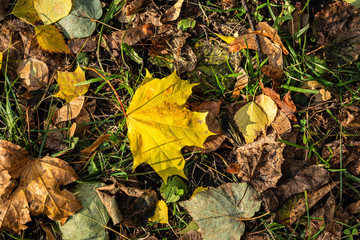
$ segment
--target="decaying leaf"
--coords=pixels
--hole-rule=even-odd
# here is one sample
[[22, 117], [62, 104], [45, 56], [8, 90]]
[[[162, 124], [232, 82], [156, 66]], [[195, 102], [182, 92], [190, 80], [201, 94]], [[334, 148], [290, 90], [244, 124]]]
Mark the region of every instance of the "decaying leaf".
[[180, 203], [181, 206], [188, 210], [193, 219], [199, 227], [199, 231], [204, 235], [204, 240], [213, 239], [220, 239], [224, 240], [237, 239], [241, 237], [245, 230], [245, 225], [241, 220], [250, 218], [260, 209], [261, 202], [259, 194], [250, 186], [245, 183], [227, 183], [215, 188], [208, 189], [197, 194], [191, 199]]
[[184, 1], [185, 0], [178, 0], [172, 7], [167, 10], [161, 18], [161, 22], [163, 23], [172, 22], [170, 21], [175, 21], [180, 15], [182, 5]]
[[68, 15], [70, 13], [72, 6], [72, 0], [34, 0], [34, 6], [39, 16], [45, 25], [53, 23]]
[[57, 220], [62, 224], [66, 223], [67, 218], [73, 214], [81, 208], [81, 204], [72, 193], [67, 190], [60, 190], [61, 186], [66, 185], [77, 180], [75, 172], [66, 162], [58, 158], [46, 157], [41, 159], [31, 157], [26, 150], [19, 146], [0, 139], [0, 177], [2, 180], [0, 187], [0, 230], [10, 230], [19, 231], [27, 228], [26, 223], [31, 220], [30, 215], [36, 216], [43, 213], [53, 220]]
[[49, 126], [46, 126], [46, 123], [44, 123], [45, 127], [45, 129], [49, 129], [48, 130], [46, 134], [45, 147], [46, 148], [54, 150], [59, 151], [65, 150], [68, 146], [65, 143], [65, 137], [60, 129], [53, 124], [51, 122]]
[[7, 5], [8, 7], [9, 0], [0, 0], [0, 21], [2, 21], [5, 17], [6, 11]]
[[65, 105], [56, 112], [54, 113], [52, 121], [53, 121], [55, 125], [61, 122], [68, 121], [77, 117], [80, 113], [82, 109], [84, 104], [85, 98], [84, 96], [80, 96], [72, 100], [67, 104]]
[[155, 212], [157, 201], [158, 203], [156, 192], [148, 189], [144, 190], [139, 189], [132, 187], [127, 187], [119, 183], [114, 183], [114, 184], [101, 187], [96, 189], [97, 192], [102, 202], [105, 206], [112, 220], [114, 225], [121, 223], [127, 225], [125, 226], [134, 227], [145, 226], [149, 218], [154, 215], [154, 210]]
[[277, 115], [274, 121], [274, 122], [271, 123], [271, 125], [274, 129], [280, 136], [285, 133], [289, 133], [291, 131], [292, 127], [288, 117], [286, 115], [283, 111], [278, 111]]
[[144, 0], [133, 0], [124, 7], [124, 11], [127, 16], [130, 16], [134, 14], [142, 7]]
[[[321, 102], [330, 100], [332, 97], [331, 93], [327, 90], [326, 91], [325, 87], [316, 81], [307, 81], [303, 83], [302, 88], [307, 89], [318, 90], [319, 92], [320, 93], [314, 94], [314, 100], [316, 102]], [[313, 94], [305, 93], [303, 94], [306, 95], [308, 97]]]
[[87, 84], [79, 86], [74, 86], [77, 84], [86, 81], [85, 77], [85, 73], [81, 68], [79, 65], [74, 72], [67, 72], [69, 71], [62, 72], [58, 72], [58, 76], [57, 81], [59, 85], [60, 89], [60, 91], [56, 94], [53, 96], [65, 99], [67, 103], [68, 103], [74, 99], [75, 98], [84, 95], [87, 91], [89, 87], [89, 84]]
[[61, 236], [63, 240], [77, 240], [90, 239], [107, 240], [108, 237], [105, 226], [110, 218], [105, 207], [102, 203], [95, 189], [105, 184], [99, 183], [81, 183], [75, 188], [73, 192], [82, 203], [84, 209], [82, 209], [70, 217], [66, 223], [62, 226], [59, 226], [62, 236]]
[[186, 178], [183, 169], [185, 164], [185, 160], [181, 154], [181, 148], [185, 146], [192, 146], [203, 147], [204, 142], [208, 136], [213, 135], [208, 129], [205, 120], [207, 113], [192, 112], [184, 107], [185, 102], [192, 92], [191, 88], [195, 85], [181, 79], [174, 73], [162, 79], [154, 78], [147, 72], [144, 82], [137, 90], [134, 95], [131, 103], [126, 112], [127, 117], [128, 135], [130, 142], [130, 147], [134, 157], [134, 169], [143, 162], [148, 163], [163, 179], [166, 183], [167, 178], [172, 175], [178, 175]]
[[243, 88], [245, 88], [249, 81], [248, 77], [244, 69], [242, 68], [240, 68], [239, 73], [242, 75], [237, 76], [237, 80], [235, 84], [234, 90], [231, 96], [231, 98], [236, 98], [240, 97], [240, 93]]
[[276, 89], [281, 86], [283, 79], [285, 76], [284, 72], [282, 68], [280, 68], [273, 66], [269, 65], [265, 65], [261, 67], [261, 71], [266, 75], [272, 79], [273, 83], [273, 89]]
[[197, 231], [188, 231], [190, 232], [186, 232], [182, 237], [180, 240], [202, 240], [201, 234]]
[[152, 222], [166, 223], [170, 222], [168, 220], [168, 208], [164, 200], [159, 200], [156, 205], [155, 214], [148, 220]]
[[45, 86], [48, 82], [48, 79], [49, 71], [47, 66], [43, 61], [31, 58], [29, 59], [21, 60], [18, 65], [17, 72], [23, 80], [22, 80], [21, 84], [30, 91], [35, 91], [40, 89]]
[[73, 0], [73, 5], [72, 10], [70, 14], [60, 20], [57, 24], [67, 38], [73, 39], [74, 38], [82, 38], [89, 37], [95, 30], [97, 24], [95, 20], [99, 19], [102, 15], [102, 6], [100, 0]]
[[108, 140], [111, 135], [112, 134], [105, 134], [107, 135], [103, 135], [100, 137], [88, 147], [84, 149], [80, 152], [80, 161], [82, 162], [87, 161], [87, 160], [95, 150], [97, 148], [104, 142]]
[[276, 44], [281, 47], [282, 50], [285, 55], [287, 55], [289, 54], [287, 50], [283, 44], [280, 38], [275, 29], [270, 26], [267, 22], [259, 22], [256, 27], [257, 30], [251, 33], [256, 34], [258, 34], [269, 38]]
[[282, 175], [281, 170], [281, 166], [284, 160], [283, 156], [283, 152], [285, 144], [278, 142], [276, 134], [271, 134], [255, 142], [247, 144], [243, 146], [236, 148], [233, 153], [239, 166], [238, 177], [243, 181], [248, 182], [260, 193], [270, 188], [275, 187], [277, 182]]
[[65, 53], [69, 54], [71, 53], [64, 40], [62, 35], [59, 31], [59, 29], [52, 25], [40, 25], [35, 27], [35, 31], [38, 43], [41, 48], [46, 51], [58, 53]]
[[18, 0], [16, 3], [16, 4], [12, 11], [12, 14], [21, 19], [23, 19], [28, 22], [34, 24], [39, 21], [41, 20], [34, 6], [34, 0]]

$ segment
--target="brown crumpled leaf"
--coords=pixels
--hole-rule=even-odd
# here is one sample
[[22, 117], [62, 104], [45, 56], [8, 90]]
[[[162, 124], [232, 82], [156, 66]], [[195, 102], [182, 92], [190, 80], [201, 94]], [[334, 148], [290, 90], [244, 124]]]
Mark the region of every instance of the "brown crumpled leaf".
[[52, 121], [55, 125], [59, 123], [64, 121], [68, 121], [77, 117], [80, 113], [83, 108], [84, 103], [85, 99], [85, 96], [79, 96], [72, 100], [67, 104], [65, 105], [56, 112], [55, 112], [53, 116]]
[[240, 93], [243, 88], [245, 88], [249, 81], [248, 77], [244, 69], [240, 67], [239, 71], [237, 72], [241, 73], [241, 75], [237, 76], [237, 80], [235, 84], [233, 94], [232, 92], [231, 98], [236, 98], [240, 97]]
[[317, 35], [319, 44], [325, 45], [325, 58], [336, 62], [338, 66], [352, 63], [353, 61], [357, 59], [360, 53], [360, 24], [359, 26], [360, 12], [357, 8], [344, 1], [337, 1], [318, 12], [315, 16], [312, 27]]
[[273, 82], [273, 86], [272, 88], [276, 90], [281, 86], [283, 79], [285, 76], [285, 74], [282, 68], [280, 68], [273, 66], [269, 65], [265, 65], [261, 67], [261, 71], [266, 75], [271, 78]]
[[[282, 49], [267, 38], [261, 35], [257, 35], [259, 42], [261, 50], [261, 52], [265, 53], [269, 58], [269, 65], [271, 65], [275, 67], [282, 68], [283, 66], [283, 62]], [[257, 50], [257, 48], [255, 38], [255, 34], [245, 34], [238, 37], [232, 42], [230, 44], [229, 48], [229, 52], [234, 52], [239, 51], [243, 49], [247, 49]]]
[[310, 209], [323, 197], [334, 187], [339, 183], [330, 183], [332, 184], [327, 184], [319, 189], [315, 190], [315, 191], [307, 193], [307, 201], [305, 198], [303, 194], [301, 194], [301, 197], [296, 198], [296, 200], [291, 204], [291, 208], [289, 210], [285, 203], [284, 207], [279, 210], [278, 215], [280, 222], [290, 225], [294, 223], [302, 216], [306, 213], [307, 205], [309, 210]]
[[22, 80], [21, 84], [30, 91], [35, 91], [40, 89], [48, 84], [49, 75], [49, 71], [47, 66], [43, 61], [31, 58], [27, 59], [25, 59], [20, 61], [18, 65], [17, 72], [23, 80]]
[[128, 3], [127, 1], [127, 5], [124, 7], [124, 11], [126, 15], [126, 16], [130, 16], [136, 13], [142, 6], [144, 2], [144, 0], [135, 0]]
[[289, 119], [284, 112], [280, 111], [278, 111], [274, 121], [271, 124], [271, 125], [278, 134], [279, 134], [282, 138], [283, 134], [290, 133], [292, 128], [291, 124], [289, 120]]
[[83, 207], [73, 194], [65, 189], [61, 190], [60, 187], [76, 181], [78, 178], [74, 170], [64, 161], [58, 158], [47, 157], [41, 158], [34, 158], [29, 155], [26, 150], [17, 145], [11, 143], [0, 139], [0, 177], [1, 181], [0, 188], [0, 230], [12, 230], [19, 232], [27, 228], [25, 224], [31, 220], [30, 215], [34, 216], [44, 214], [53, 220], [57, 220], [62, 224], [66, 223], [67, 218]]
[[97, 148], [104, 142], [108, 140], [111, 135], [112, 134], [106, 134], [99, 137], [99, 138], [88, 147], [84, 148], [80, 153], [80, 160], [78, 161], [84, 162], [82, 161], [87, 161], [91, 155], [96, 149]]
[[243, 181], [248, 182], [260, 193], [268, 189], [276, 186], [276, 184], [282, 175], [281, 170], [281, 166], [284, 160], [282, 153], [285, 146], [285, 144], [277, 141], [277, 135], [273, 133], [259, 140], [245, 145], [237, 148], [233, 151], [232, 155], [234, 155], [239, 166], [238, 177]]
[[68, 46], [72, 53], [76, 54], [81, 51], [82, 52], [92, 52], [96, 50], [97, 48], [98, 40], [98, 36], [91, 36], [93, 37], [76, 39], [71, 39], [68, 44]]
[[9, 1], [10, 0], [0, 0], [0, 21], [2, 21], [5, 17], [6, 13], [6, 9], [8, 5]]
[[347, 210], [350, 212], [348, 213], [355, 214], [360, 213], [360, 200], [358, 200], [358, 201], [351, 204], [347, 207]]
[[114, 184], [101, 187], [96, 189], [97, 192], [102, 202], [105, 206], [112, 220], [114, 225], [121, 223], [129, 227], [134, 227], [145, 226], [149, 218], [154, 215], [155, 210], [158, 199], [155, 191], [148, 189], [142, 190], [137, 188], [131, 187], [127, 187], [122, 184], [118, 183], [114, 183]]
[[50, 123], [48, 130], [50, 130], [46, 133], [45, 148], [46, 148], [54, 150], [59, 151], [65, 150], [68, 146], [64, 143], [65, 137], [61, 130], [56, 126], [54, 124]]
[[190, 232], [186, 232], [182, 237], [180, 240], [201, 240], [204, 238], [202, 238], [200, 233], [197, 231], [188, 231]]
[[263, 199], [263, 203], [267, 211], [275, 212], [282, 203], [289, 197], [296, 194], [301, 193], [305, 191], [312, 191], [317, 189], [327, 183], [329, 179], [329, 174], [327, 170], [316, 165], [306, 166], [296, 166], [296, 169], [292, 169], [293, 165], [289, 165], [289, 169], [285, 170], [287, 172], [285, 176], [283, 169], [283, 174], [285, 178], [276, 188], [270, 189], [262, 193]]
[[184, 1], [185, 0], [178, 0], [174, 5], [167, 10], [161, 18], [161, 22], [164, 23], [165, 23], [177, 20], [180, 15], [182, 5]]

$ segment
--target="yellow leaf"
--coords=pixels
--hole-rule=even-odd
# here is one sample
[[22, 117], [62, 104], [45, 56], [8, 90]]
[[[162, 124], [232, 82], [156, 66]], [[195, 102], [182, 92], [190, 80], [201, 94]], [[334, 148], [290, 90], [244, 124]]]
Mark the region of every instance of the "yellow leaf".
[[165, 182], [169, 176], [176, 175], [186, 178], [183, 170], [185, 162], [180, 150], [185, 146], [192, 146], [203, 147], [203, 144], [207, 137], [214, 134], [209, 131], [205, 121], [207, 113], [193, 112], [184, 107], [185, 102], [192, 92], [192, 87], [196, 85], [180, 79], [175, 73], [162, 79], [153, 78], [148, 73], [145, 79], [146, 82], [138, 88], [126, 113], [127, 117], [128, 135], [130, 143], [130, 147], [134, 157], [134, 169], [139, 165], [144, 162], [148, 163], [162, 178]]
[[86, 81], [85, 76], [85, 72], [78, 66], [74, 72], [67, 72], [69, 71], [62, 72], [58, 72], [58, 76], [57, 81], [59, 85], [60, 89], [60, 91], [56, 94], [53, 96], [65, 99], [68, 104], [72, 99], [73, 99], [86, 93], [89, 87], [89, 84], [78, 86], [74, 86], [77, 84]]
[[244, 136], [246, 143], [250, 143], [254, 141], [260, 132], [265, 129], [265, 128], [268, 123], [267, 116], [255, 102], [250, 102], [244, 106], [236, 113], [234, 117], [236, 124], [237, 124], [240, 131]]
[[35, 24], [36, 22], [41, 20], [34, 6], [34, 0], [18, 0], [12, 12], [12, 14], [21, 19], [23, 19], [30, 23]]
[[154, 222], [164, 223], [168, 223], [168, 208], [165, 202], [166, 201], [161, 200], [157, 202], [155, 213], [150, 219], [149, 217], [149, 221]]
[[65, 17], [70, 13], [72, 6], [72, 0], [33, 0], [34, 2], [34, 6], [41, 19], [45, 25], [53, 23]]
[[197, 187], [193, 192], [192, 197], [191, 195], [190, 200], [192, 198], [197, 194], [203, 191], [208, 189], [208, 187]]
[[4, 53], [0, 52], [0, 70], [1, 70], [3, 58], [3, 54]]
[[220, 38], [228, 44], [229, 44], [235, 40], [237, 38], [233, 37], [229, 37], [221, 35], [214, 33], [214, 34]]
[[262, 94], [258, 96], [257, 96], [255, 100], [256, 103], [266, 115], [267, 117], [267, 126], [268, 126], [274, 121], [277, 114], [277, 110], [278, 110], [276, 103], [269, 97], [263, 94]]
[[62, 53], [60, 52], [69, 54], [71, 53], [69, 49], [64, 40], [63, 36], [60, 32], [59, 29], [52, 25], [41, 25], [35, 27], [35, 31], [39, 45], [42, 49], [51, 52]]

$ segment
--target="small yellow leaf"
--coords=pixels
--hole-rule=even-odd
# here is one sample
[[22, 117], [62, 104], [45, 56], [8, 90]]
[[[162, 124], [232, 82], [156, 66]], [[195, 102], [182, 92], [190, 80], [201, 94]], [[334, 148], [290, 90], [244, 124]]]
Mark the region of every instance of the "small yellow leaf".
[[277, 114], [278, 109], [276, 103], [269, 97], [263, 94], [262, 94], [258, 96], [257, 96], [255, 101], [264, 113], [266, 114], [268, 122], [267, 121], [267, 126], [268, 126], [274, 121]]
[[128, 135], [130, 143], [130, 147], [134, 157], [134, 169], [143, 162], [148, 163], [160, 176], [166, 183], [168, 176], [177, 175], [186, 178], [183, 171], [185, 162], [180, 150], [185, 146], [192, 146], [203, 147], [203, 144], [207, 137], [214, 134], [210, 132], [206, 124], [205, 118], [208, 113], [192, 112], [184, 107], [185, 102], [192, 92], [192, 87], [196, 85], [180, 79], [175, 73], [162, 79], [152, 78], [150, 74], [146, 75], [145, 82], [138, 88], [126, 113], [127, 117]]
[[39, 45], [42, 49], [50, 52], [63, 53], [71, 54], [70, 50], [69, 49], [64, 40], [63, 36], [60, 32], [59, 29], [52, 25], [41, 25], [35, 27], [35, 31]]
[[0, 54], [0, 71], [2, 67], [3, 56], [3, 54], [1, 51]]
[[72, 99], [73, 99], [86, 93], [89, 87], [89, 84], [78, 86], [74, 86], [77, 84], [86, 81], [85, 77], [85, 73], [81, 68], [79, 65], [74, 72], [67, 72], [69, 71], [62, 72], [58, 72], [58, 76], [57, 81], [59, 85], [60, 89], [60, 91], [56, 94], [53, 96], [65, 99], [68, 104]]
[[189, 198], [191, 199], [197, 194], [203, 191], [208, 189], [208, 187], [197, 187], [193, 192], [192, 196]]
[[228, 44], [229, 44], [235, 40], [237, 38], [233, 37], [229, 37], [221, 35], [214, 33], [214, 34], [220, 38]]
[[244, 106], [236, 113], [234, 117], [236, 124], [237, 124], [240, 131], [244, 136], [246, 143], [250, 143], [254, 141], [260, 132], [263, 131], [268, 123], [267, 116], [255, 102], [250, 102]]
[[41, 19], [45, 25], [53, 23], [65, 17], [70, 13], [72, 6], [72, 0], [33, 0], [34, 2], [34, 6]]
[[168, 208], [165, 202], [166, 201], [161, 200], [157, 202], [155, 213], [150, 219], [149, 217], [149, 221], [154, 222], [164, 223], [168, 223]]
[[18, 0], [14, 8], [13, 9], [12, 14], [21, 19], [23, 19], [32, 24], [36, 24], [36, 22], [41, 20], [34, 6], [34, 0]]

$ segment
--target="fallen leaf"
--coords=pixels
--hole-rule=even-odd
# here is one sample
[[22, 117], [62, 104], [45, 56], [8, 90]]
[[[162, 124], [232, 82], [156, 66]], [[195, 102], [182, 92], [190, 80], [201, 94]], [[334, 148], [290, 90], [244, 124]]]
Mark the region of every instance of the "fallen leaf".
[[83, 162], [88, 160], [93, 152], [104, 142], [108, 140], [111, 135], [112, 134], [106, 134], [101, 136], [94, 142], [88, 147], [87, 147], [80, 152], [80, 157], [79, 161]]
[[62, 35], [59, 31], [59, 29], [52, 25], [40, 25], [35, 27], [35, 32], [39, 46], [44, 50], [46, 51], [58, 53], [64, 53], [71, 54], [71, 53], [64, 40]]
[[215, 188], [211, 188], [196, 194], [192, 199], [180, 203], [181, 206], [188, 210], [193, 219], [197, 224], [204, 235], [204, 240], [213, 239], [220, 239], [224, 240], [231, 239], [239, 239], [245, 230], [245, 224], [240, 220], [251, 218], [260, 208], [261, 202], [259, 194], [250, 186], [245, 183], [227, 183]]
[[[309, 22], [309, 15], [304, 8], [304, 6], [305, 4], [301, 2], [296, 2], [295, 6], [295, 10], [292, 13], [292, 18], [287, 24], [287, 31], [288, 31], [290, 35], [295, 35], [293, 34], [299, 33], [300, 30], [305, 28]], [[296, 42], [298, 42], [298, 39], [295, 39]], [[303, 35], [304, 33], [300, 34]]]
[[274, 129], [280, 136], [283, 134], [291, 132], [292, 127], [290, 122], [289, 119], [284, 112], [280, 111], [278, 111], [275, 119], [271, 124], [271, 125]]
[[234, 114], [234, 119], [240, 131], [243, 135], [246, 143], [250, 143], [254, 141], [261, 131], [265, 130], [266, 126], [268, 123], [267, 115], [263, 112], [261, 108], [254, 102], [250, 102], [237, 111], [235, 115]]
[[121, 223], [129, 227], [137, 227], [141, 226], [145, 227], [147, 222], [149, 218], [153, 215], [156, 208], [157, 201], [157, 195], [155, 191], [147, 189], [143, 190], [132, 187], [127, 187], [119, 183], [114, 183], [114, 184], [101, 187], [96, 189], [97, 192], [102, 202], [105, 206], [112, 220], [114, 225]]
[[283, 44], [276, 30], [270, 26], [267, 22], [259, 22], [256, 26], [257, 31], [256, 29], [253, 33], [252, 31], [253, 34], [258, 34], [269, 38], [276, 44], [281, 47], [282, 51], [285, 55], [288, 55], [289, 53]]
[[[326, 91], [325, 87], [316, 81], [307, 81], [302, 84], [302, 88], [305, 89], [310, 89], [317, 90], [320, 92], [316, 94], [314, 94], [315, 99], [313, 100], [316, 102], [321, 102], [330, 100], [332, 97], [331, 93], [327, 90]], [[313, 94], [305, 93], [303, 94], [308, 97]]]
[[347, 208], [347, 210], [350, 212], [348, 213], [355, 214], [356, 214], [360, 212], [360, 200], [357, 201], [357, 202], [350, 204]]
[[203, 191], [208, 190], [208, 187], [204, 187], [200, 186], [201, 187], [197, 187], [193, 192], [192, 197], [191, 195], [190, 200], [192, 198], [197, 194]]
[[237, 76], [237, 80], [235, 84], [234, 90], [231, 96], [231, 98], [238, 98], [240, 97], [240, 93], [243, 88], [245, 88], [249, 81], [248, 77], [244, 69], [242, 68], [240, 68], [239, 73], [242, 75]]
[[180, 240], [202, 240], [201, 234], [197, 231], [188, 231], [190, 232], [186, 232], [182, 237]]
[[8, 5], [9, 1], [10, 0], [0, 0], [0, 21], [2, 21], [5, 17], [6, 13], [6, 9]]
[[58, 72], [58, 76], [57, 81], [59, 85], [60, 89], [60, 91], [56, 94], [53, 96], [65, 99], [67, 103], [68, 103], [73, 100], [73, 99], [83, 95], [88, 91], [89, 85], [90, 84], [86, 84], [79, 86], [74, 86], [77, 84], [86, 81], [85, 74], [85, 73], [81, 68], [79, 65], [74, 72], [67, 72], [69, 71], [62, 72]]
[[267, 126], [268, 126], [274, 121], [278, 111], [277, 105], [275, 103], [271, 98], [263, 94], [260, 94], [262, 95], [258, 95], [255, 99], [255, 102], [261, 109], [266, 115], [267, 119]]
[[108, 235], [105, 227], [110, 218], [105, 207], [102, 203], [95, 189], [104, 185], [103, 183], [82, 183], [77, 185], [73, 192], [82, 203], [83, 209], [72, 215], [64, 225], [59, 227], [62, 234], [61, 236], [63, 240], [76, 240], [91, 239], [108, 240]]
[[46, 240], [56, 240], [56, 238], [51, 227], [48, 225], [44, 223], [41, 223], [40, 225], [42, 229], [45, 233], [46, 237]]
[[21, 84], [30, 91], [35, 91], [40, 89], [48, 84], [48, 79], [49, 71], [47, 66], [43, 61], [35, 59], [30, 58], [30, 59], [21, 60], [18, 65], [17, 72], [23, 80], [22, 80]]
[[72, 100], [67, 104], [65, 105], [56, 112], [55, 112], [53, 116], [52, 121], [55, 125], [61, 122], [68, 121], [77, 117], [80, 113], [83, 107], [85, 98], [84, 96], [80, 96]]
[[77, 180], [75, 172], [66, 162], [58, 158], [46, 157], [41, 159], [31, 157], [26, 150], [17, 145], [11, 143], [0, 139], [0, 168], [2, 183], [0, 189], [0, 230], [12, 230], [19, 232], [27, 228], [25, 224], [31, 220], [30, 215], [34, 216], [44, 214], [53, 220], [57, 220], [62, 224], [66, 223], [67, 218], [73, 214], [81, 208], [81, 204], [72, 193], [65, 189], [60, 190], [61, 187]]
[[177, 20], [180, 15], [182, 5], [184, 1], [185, 0], [178, 0], [172, 7], [167, 10], [161, 18], [161, 22], [164, 23], [165, 23]]
[[90, 36], [95, 30], [97, 23], [95, 20], [99, 20], [102, 15], [102, 6], [100, 0], [73, 0], [73, 5], [72, 10], [70, 14], [58, 21], [57, 25], [62, 31], [66, 37], [70, 39], [77, 38], [85, 38]]
[[51, 149], [53, 150], [60, 151], [64, 150], [68, 147], [65, 143], [65, 136], [63, 135], [61, 130], [53, 124], [50, 123], [49, 127], [47, 128], [46, 123], [44, 123], [45, 127], [45, 129], [48, 129], [47, 134], [46, 132], [45, 148]]
[[236, 161], [239, 165], [239, 169], [238, 176], [243, 182], [248, 182], [260, 193], [270, 188], [276, 187], [278, 181], [282, 175], [281, 170], [281, 166], [284, 160], [283, 155], [283, 151], [285, 147], [285, 144], [278, 142], [276, 134], [271, 134], [255, 142], [247, 144], [243, 146], [237, 148], [233, 151]]
[[69, 43], [68, 44], [69, 49], [75, 54], [79, 53], [80, 51], [86, 53], [95, 51], [97, 48], [98, 40], [98, 36], [93, 36], [89, 38], [77, 39], [71, 39]]
[[228, 44], [230, 44], [237, 38], [233, 37], [223, 36], [215, 33], [213, 33], [221, 39]]
[[185, 164], [185, 160], [181, 154], [181, 148], [185, 146], [193, 146], [202, 147], [204, 142], [208, 136], [213, 135], [208, 129], [205, 120], [207, 113], [192, 112], [184, 107], [185, 102], [192, 92], [192, 87], [196, 85], [180, 79], [175, 72], [169, 76], [162, 79], [154, 78], [147, 72], [146, 81], [136, 91], [126, 113], [127, 117], [128, 135], [130, 143], [130, 147], [134, 157], [134, 169], [143, 162], [148, 163], [162, 178], [166, 183], [168, 176], [177, 175], [186, 178], [183, 169]]
[[42, 20], [45, 25], [50, 24], [56, 22], [70, 13], [72, 6], [72, 0], [34, 0], [34, 6], [41, 20]]
[[291, 209], [286, 208], [282, 209], [279, 210], [278, 215], [280, 221], [289, 225], [291, 225], [297, 221], [300, 217], [306, 213], [307, 209], [310, 209], [323, 197], [334, 187], [339, 183], [332, 183], [324, 186], [319, 189], [316, 190], [307, 194], [307, 200], [302, 193], [302, 197], [295, 200], [295, 203], [292, 203]]
[[282, 68], [280, 68], [273, 66], [269, 65], [265, 65], [261, 67], [261, 71], [266, 75], [271, 78], [273, 82], [273, 87], [271, 88], [275, 89], [279, 88], [281, 86], [283, 79], [285, 76], [284, 72]]
[[[306, 166], [301, 166], [297, 169], [292, 169], [291, 166], [295, 164], [293, 162], [288, 170], [283, 170], [284, 179], [281, 184], [277, 186], [277, 188], [265, 190], [262, 194], [264, 204], [266, 211], [275, 212], [282, 203], [288, 198], [293, 195], [307, 191], [313, 191], [319, 188], [329, 181], [329, 172], [325, 169], [316, 165]], [[284, 172], [284, 171], [289, 173], [288, 177]]]
[[34, 0], [18, 0], [16, 3], [16, 4], [12, 11], [12, 14], [21, 19], [23, 19], [28, 22], [34, 24], [39, 21], [41, 20], [34, 6]]
[[134, 0], [129, 3], [124, 7], [124, 11], [127, 16], [130, 16], [136, 13], [142, 6], [144, 2], [144, 0]]
[[126, 30], [122, 30], [116, 31], [112, 33], [111, 38], [109, 38], [107, 42], [111, 50], [112, 49], [121, 49], [121, 44], [125, 43], [131, 46], [137, 43], [141, 40], [150, 36], [154, 34], [152, 25], [147, 24], [142, 26], [128, 29]]
[[[276, 67], [282, 68], [283, 66], [283, 61], [282, 52], [281, 48], [276, 45], [273, 43], [267, 38], [263, 36], [259, 35], [257, 35], [259, 41], [260, 47], [262, 52], [268, 55], [269, 59], [269, 65]], [[257, 50], [257, 48], [254, 34], [245, 34], [238, 37], [232, 42], [230, 44], [229, 48], [229, 52], [235, 52], [239, 51], [243, 49], [248, 49]]]
[[149, 217], [149, 221], [154, 222], [164, 223], [168, 223], [168, 208], [164, 200], [159, 200], [156, 205], [156, 208], [155, 213], [150, 219]]

